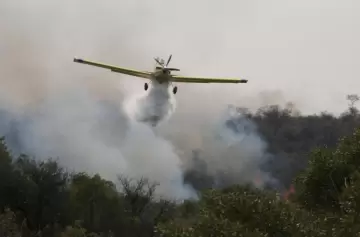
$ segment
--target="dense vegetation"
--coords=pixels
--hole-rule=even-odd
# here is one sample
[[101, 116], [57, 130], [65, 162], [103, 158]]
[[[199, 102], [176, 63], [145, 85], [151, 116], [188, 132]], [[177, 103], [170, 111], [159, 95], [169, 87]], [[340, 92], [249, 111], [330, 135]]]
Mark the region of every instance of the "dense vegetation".
[[303, 116], [288, 107], [283, 109], [273, 106], [259, 110], [255, 115], [245, 112], [247, 116], [257, 123], [260, 132], [269, 143], [269, 150], [275, 162], [270, 163], [263, 169], [269, 169], [289, 187], [292, 182], [296, 190], [287, 201], [283, 199], [273, 190], [261, 190], [248, 186], [233, 185], [220, 189], [212, 189], [211, 178], [203, 174], [195, 175], [196, 169], [186, 171], [186, 180], [201, 191], [200, 201], [186, 201], [180, 204], [154, 198], [155, 186], [147, 179], [133, 180], [127, 177], [119, 177], [119, 189], [113, 183], [103, 179], [99, 175], [91, 176], [84, 173], [69, 173], [51, 159], [41, 162], [25, 155], [18, 157], [11, 157], [4, 139], [0, 142], [0, 206], [2, 210], [0, 217], [0, 236], [57, 236], [61, 237], [94, 236], [197, 236], [245, 236], [249, 237], [304, 236], [360, 236], [360, 219], [358, 214], [360, 210], [360, 131], [360, 115], [352, 102], [348, 111], [338, 117], [325, 113], [319, 115]]

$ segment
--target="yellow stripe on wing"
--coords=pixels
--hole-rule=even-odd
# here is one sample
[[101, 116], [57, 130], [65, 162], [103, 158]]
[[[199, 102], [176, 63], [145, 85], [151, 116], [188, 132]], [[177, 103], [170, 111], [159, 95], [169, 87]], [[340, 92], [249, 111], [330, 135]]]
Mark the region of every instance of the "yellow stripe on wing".
[[74, 57], [74, 62], [85, 64], [89, 65], [103, 68], [108, 69], [114, 72], [120, 73], [133, 76], [144, 78], [151, 79], [151, 73], [143, 71], [139, 71], [131, 69], [124, 68], [96, 62], [83, 59], [75, 58]]
[[196, 77], [190, 77], [176, 76], [172, 76], [172, 79], [170, 79], [174, 82], [195, 83], [246, 83], [249, 81], [245, 79], [229, 78], [214, 78]]

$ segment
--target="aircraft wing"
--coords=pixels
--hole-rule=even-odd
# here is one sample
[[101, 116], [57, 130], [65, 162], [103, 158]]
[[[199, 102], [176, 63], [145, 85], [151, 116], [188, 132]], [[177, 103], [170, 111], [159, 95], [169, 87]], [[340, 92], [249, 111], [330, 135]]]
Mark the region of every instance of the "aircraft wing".
[[247, 83], [248, 80], [244, 79], [228, 78], [212, 78], [196, 77], [192, 77], [176, 76], [172, 76], [172, 77], [171, 81], [175, 82], [194, 83]]
[[134, 69], [128, 69], [110, 65], [99, 63], [87, 60], [76, 58], [74, 58], [74, 62], [91, 65], [94, 66], [103, 68], [108, 69], [114, 72], [120, 73], [132, 76], [144, 78], [149, 79], [151, 79], [151, 72], [132, 70]]

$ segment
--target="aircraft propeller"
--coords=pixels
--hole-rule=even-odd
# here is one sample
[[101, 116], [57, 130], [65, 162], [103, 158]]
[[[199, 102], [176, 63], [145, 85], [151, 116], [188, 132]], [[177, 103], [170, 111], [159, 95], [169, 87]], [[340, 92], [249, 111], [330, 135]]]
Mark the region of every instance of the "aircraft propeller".
[[164, 66], [162, 62], [160, 62], [158, 58], [154, 58], [154, 59], [159, 65]]
[[172, 58], [172, 55], [170, 55], [168, 59], [166, 64], [165, 64], [163, 59], [159, 60], [159, 58], [154, 58], [155, 61], [161, 66], [163, 70], [168, 71], [180, 71], [179, 69], [175, 68], [169, 68], [167, 67], [169, 64]]
[[166, 64], [166, 68], [171, 60], [172, 56], [172, 55], [170, 55]]
[[154, 58], [155, 61], [164, 68], [166, 68], [169, 64], [171, 60], [172, 56], [173, 55], [170, 55], [166, 64], [164, 66], [164, 60], [161, 60], [161, 62], [158, 58]]

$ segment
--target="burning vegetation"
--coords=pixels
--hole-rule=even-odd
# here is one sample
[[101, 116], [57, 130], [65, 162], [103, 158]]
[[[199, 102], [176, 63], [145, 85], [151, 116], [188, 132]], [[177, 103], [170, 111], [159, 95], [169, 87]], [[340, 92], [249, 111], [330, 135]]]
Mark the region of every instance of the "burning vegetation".
[[[2, 210], [0, 217], [0, 236], [173, 236], [308, 236], [357, 236], [360, 230], [360, 223], [357, 216], [359, 206], [360, 164], [358, 160], [360, 149], [359, 113], [355, 106], [356, 97], [347, 97], [351, 101], [349, 110], [337, 117], [327, 113], [316, 115], [303, 116], [292, 108], [281, 108], [277, 106], [262, 108], [256, 113], [252, 114], [241, 108], [242, 116], [255, 124], [257, 131], [268, 144], [264, 153], [268, 157], [250, 181], [235, 172], [228, 172], [210, 169], [206, 160], [207, 153], [201, 150], [194, 151], [192, 159], [184, 171], [184, 184], [192, 187], [198, 193], [198, 200], [187, 200], [179, 202], [157, 197], [155, 191], [158, 185], [147, 179], [134, 180], [129, 177], [119, 176], [117, 183], [109, 181], [99, 176], [82, 173], [70, 173], [61, 167], [56, 160], [38, 161], [26, 155], [13, 157], [9, 151], [6, 141], [15, 142], [13, 134], [6, 134], [0, 148], [0, 203]], [[237, 121], [233, 120], [229, 126], [235, 131]]]

